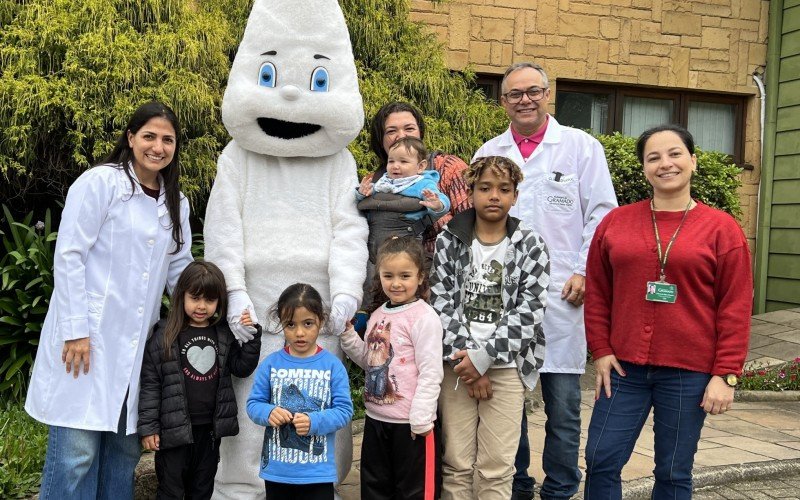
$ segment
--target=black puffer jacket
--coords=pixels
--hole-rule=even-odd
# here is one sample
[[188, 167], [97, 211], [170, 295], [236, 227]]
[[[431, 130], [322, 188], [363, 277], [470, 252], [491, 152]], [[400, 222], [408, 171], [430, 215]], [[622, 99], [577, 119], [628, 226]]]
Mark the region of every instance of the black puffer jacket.
[[[177, 337], [171, 348], [174, 359], [164, 362], [163, 336], [166, 320], [161, 320], [156, 326], [146, 345], [142, 367], [139, 400], [138, 433], [141, 437], [159, 434], [161, 450], [192, 443], [192, 430], [185, 393], [184, 377], [182, 373]], [[220, 370], [215, 413], [213, 418], [215, 438], [219, 438], [238, 434], [237, 405], [231, 381], [231, 374], [240, 377], [250, 376], [258, 365], [261, 346], [261, 327], [257, 325], [257, 332], [254, 339], [240, 346], [224, 320], [216, 324], [218, 351], [218, 364]]]

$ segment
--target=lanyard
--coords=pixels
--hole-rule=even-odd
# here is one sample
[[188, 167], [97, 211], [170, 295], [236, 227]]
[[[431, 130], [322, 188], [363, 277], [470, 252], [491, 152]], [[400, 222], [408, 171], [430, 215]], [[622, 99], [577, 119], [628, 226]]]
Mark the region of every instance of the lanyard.
[[662, 250], [661, 241], [656, 221], [653, 199], [650, 200], [651, 216], [656, 240], [659, 264], [660, 264], [660, 281], [665, 283], [665, 269], [667, 262], [669, 252], [688, 214], [692, 202], [691, 198], [687, 205], [682, 218], [679, 224], [669, 242], [662, 256]]

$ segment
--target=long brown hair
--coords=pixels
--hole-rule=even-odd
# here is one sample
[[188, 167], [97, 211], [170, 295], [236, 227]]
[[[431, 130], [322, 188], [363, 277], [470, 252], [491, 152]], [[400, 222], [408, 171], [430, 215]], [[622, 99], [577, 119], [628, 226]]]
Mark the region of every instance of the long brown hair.
[[180, 209], [181, 195], [179, 188], [179, 181], [180, 169], [179, 160], [182, 142], [182, 134], [177, 117], [172, 109], [164, 104], [156, 101], [152, 101], [141, 105], [134, 112], [125, 128], [117, 140], [112, 151], [101, 163], [106, 164], [112, 164], [123, 169], [134, 189], [136, 182], [131, 171], [131, 165], [134, 155], [133, 151], [129, 144], [128, 132], [135, 134], [150, 120], [154, 118], [163, 118], [170, 122], [175, 132], [175, 149], [172, 161], [159, 172], [164, 183], [165, 199], [172, 227], [172, 238], [175, 244], [175, 250], [171, 254], [177, 254], [185, 244], [189, 244], [192, 242], [184, 242], [181, 224], [181, 213]]
[[172, 359], [171, 347], [180, 333], [188, 328], [189, 324], [188, 318], [185, 312], [185, 294], [201, 296], [213, 300], [218, 300], [217, 308], [210, 324], [214, 325], [221, 320], [225, 320], [227, 308], [227, 294], [224, 276], [220, 269], [214, 264], [210, 262], [197, 260], [191, 263], [186, 267], [180, 276], [172, 295], [171, 308], [167, 318], [164, 335], [164, 361]]
[[413, 237], [399, 237], [395, 236], [389, 238], [382, 243], [377, 252], [375, 267], [375, 273], [373, 277], [373, 302], [370, 307], [369, 311], [370, 313], [376, 310], [389, 299], [383, 290], [380, 278], [380, 268], [383, 261], [388, 257], [394, 256], [400, 253], [406, 253], [411, 260], [417, 267], [422, 282], [418, 287], [415, 294], [417, 298], [427, 300], [429, 293], [428, 273], [425, 264], [425, 253], [420, 241]]

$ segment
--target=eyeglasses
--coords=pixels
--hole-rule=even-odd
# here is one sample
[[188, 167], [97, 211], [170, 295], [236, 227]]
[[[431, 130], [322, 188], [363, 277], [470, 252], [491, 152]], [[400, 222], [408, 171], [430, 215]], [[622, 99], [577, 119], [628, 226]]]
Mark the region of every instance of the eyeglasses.
[[523, 91], [513, 90], [502, 95], [508, 103], [514, 104], [519, 103], [522, 99], [523, 95], [527, 95], [528, 98], [532, 101], [538, 101], [543, 98], [547, 88], [533, 88]]

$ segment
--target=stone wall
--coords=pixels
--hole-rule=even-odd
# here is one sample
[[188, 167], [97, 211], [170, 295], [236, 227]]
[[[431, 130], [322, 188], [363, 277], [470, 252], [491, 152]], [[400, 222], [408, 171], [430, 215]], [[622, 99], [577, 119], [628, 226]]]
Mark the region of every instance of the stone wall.
[[437, 4], [424, 0], [412, 0], [412, 18], [427, 24], [443, 43], [449, 66], [458, 70], [468, 66], [478, 73], [501, 74], [513, 62], [534, 60], [544, 67], [555, 87], [559, 78], [744, 94], [749, 95], [745, 119], [744, 162], [755, 167], [742, 175], [742, 225], [752, 244], [756, 231], [758, 185], [760, 174], [760, 102], [752, 73], [763, 68], [766, 62], [769, 1], [758, 0], [451, 0]]

